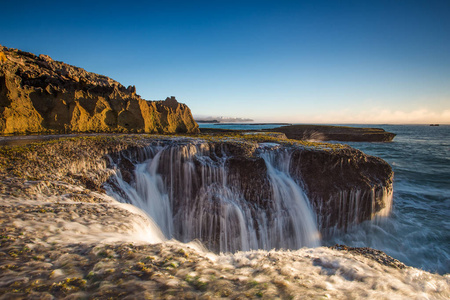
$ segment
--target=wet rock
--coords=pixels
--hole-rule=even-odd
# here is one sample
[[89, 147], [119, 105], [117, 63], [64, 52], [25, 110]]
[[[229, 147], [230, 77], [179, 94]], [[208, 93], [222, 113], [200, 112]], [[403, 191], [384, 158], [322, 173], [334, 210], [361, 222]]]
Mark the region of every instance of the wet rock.
[[[161, 190], [170, 196], [174, 216], [179, 217], [189, 214], [205, 214], [211, 219], [205, 219], [203, 234], [211, 228], [220, 233], [219, 215], [223, 214], [222, 197], [224, 192], [229, 193], [231, 198], [238, 198], [252, 214], [265, 213], [269, 221], [276, 216], [270, 215], [274, 209], [273, 193], [265, 161], [261, 153], [267, 151], [279, 151], [290, 154], [288, 173], [304, 190], [316, 215], [318, 227], [324, 237], [335, 229], [346, 229], [361, 222], [372, 219], [383, 210], [390, 208], [389, 195], [392, 191], [392, 169], [386, 162], [351, 148], [337, 145], [315, 144], [294, 144], [287, 140], [269, 143], [259, 143], [259, 137], [245, 135], [225, 140], [212, 138], [208, 141], [192, 138], [151, 137], [144, 135], [105, 135], [58, 140], [25, 146], [3, 146], [3, 166], [0, 170], [0, 175], [5, 176], [0, 182], [0, 190], [9, 195], [24, 196], [30, 199], [37, 199], [42, 195], [55, 196], [78, 202], [98, 202], [100, 198], [91, 192], [105, 193], [103, 189], [107, 187], [123, 198], [123, 202], [130, 202], [126, 193], [121, 188], [116, 179], [114, 169], [120, 171], [121, 179], [135, 187], [135, 166], [155, 156], [159, 150], [166, 149], [160, 154], [157, 172], [164, 184]], [[208, 241], [211, 250], [218, 245], [219, 234], [215, 239]], [[176, 230], [183, 232], [183, 225], [179, 223]], [[208, 207], [201, 205], [202, 201], [208, 202]], [[254, 228], [259, 228], [259, 224], [255, 221]], [[213, 226], [206, 220], [212, 220]], [[249, 139], [254, 137], [256, 142]]]
[[[263, 210], [270, 222], [276, 204], [271, 200], [273, 191], [268, 174], [265, 160], [257, 153], [258, 143], [239, 142], [231, 139], [226, 142], [207, 142], [197, 147], [195, 141], [164, 141], [165, 150], [160, 154], [158, 171], [170, 192], [174, 216], [182, 216], [186, 213], [204, 215], [206, 219], [200, 232], [207, 234], [210, 230], [220, 232], [219, 216], [223, 215], [221, 199], [225, 188], [236, 197], [245, 199], [246, 207], [254, 214], [260, 214]], [[307, 147], [300, 147], [282, 143], [277, 145], [275, 151], [290, 153], [289, 172], [292, 177], [304, 190], [316, 215], [318, 227], [324, 237], [338, 229], [343, 230], [367, 220], [371, 219], [384, 210], [389, 211], [391, 206], [390, 197], [392, 193], [393, 175], [391, 167], [381, 159], [367, 155], [358, 150], [347, 147], [329, 145], [334, 148], [321, 148], [312, 144]], [[133, 181], [132, 174], [128, 170], [140, 160], [134, 160], [132, 164], [123, 165], [123, 174], [130, 174], [124, 176], [125, 180]], [[219, 241], [197, 236], [212, 249], [216, 249]], [[126, 199], [119, 187], [112, 181], [111, 186]], [[117, 158], [117, 165], [122, 173], [121, 159]], [[203, 203], [206, 196], [209, 200], [206, 208]], [[136, 157], [127, 150], [125, 154], [129, 157]], [[181, 235], [183, 225], [177, 224]], [[255, 221], [253, 227], [258, 228], [259, 224]], [[137, 154], [139, 149], [134, 150]], [[226, 186], [222, 187], [224, 181]]]
[[392, 141], [396, 134], [388, 132], [379, 128], [363, 128], [339, 126], [313, 125], [292, 125], [288, 126], [284, 126], [270, 130], [273, 131], [280, 132], [286, 134], [287, 137], [291, 139], [303, 140], [326, 141], [334, 140], [335, 141], [373, 142], [388, 142]]
[[394, 258], [386, 254], [385, 252], [371, 248], [365, 247], [351, 247], [344, 245], [338, 245], [338, 244], [328, 248], [341, 251], [345, 251], [363, 256], [374, 260], [383, 265], [399, 269], [403, 269], [406, 268], [406, 265]]
[[375, 214], [390, 205], [388, 200], [393, 188], [393, 170], [386, 162], [379, 158], [367, 155], [360, 151], [352, 148], [344, 148], [331, 151], [319, 151], [312, 149], [293, 152], [290, 168], [291, 173], [301, 181], [316, 212], [321, 229], [334, 227], [344, 229], [350, 226], [373, 218]]

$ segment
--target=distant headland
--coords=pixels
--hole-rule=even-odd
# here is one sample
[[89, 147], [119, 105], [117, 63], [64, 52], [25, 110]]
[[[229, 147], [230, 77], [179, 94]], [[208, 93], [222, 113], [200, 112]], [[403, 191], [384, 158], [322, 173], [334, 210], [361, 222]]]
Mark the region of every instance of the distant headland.
[[234, 123], [249, 122], [253, 122], [253, 119], [245, 118], [222, 117], [221, 117], [206, 117], [202, 118], [195, 118], [195, 121], [198, 123]]
[[[230, 123], [231, 128], [238, 126], [242, 128], [234, 129], [230, 129], [222, 126], [217, 128], [214, 126], [207, 128], [204, 127], [199, 129], [203, 133], [214, 134], [230, 132], [237, 132], [241, 131], [246, 132], [250, 131], [259, 132], [263, 131], [283, 134], [286, 138], [307, 141], [315, 141], [319, 142], [328, 141], [361, 142], [391, 142], [397, 134], [388, 132], [380, 128], [367, 128], [342, 126], [320, 125], [297, 125], [278, 123], [260, 123], [232, 124]], [[250, 127], [256, 125], [275, 125], [268, 129], [255, 129], [249, 130], [245, 127]], [[211, 125], [229, 125], [227, 124], [217, 123]]]
[[330, 140], [339, 141], [362, 142], [389, 142], [393, 140], [396, 134], [390, 132], [386, 132], [384, 129], [378, 128], [365, 128], [341, 126], [317, 125], [289, 125], [270, 130], [283, 133], [290, 139], [324, 141], [332, 141]]

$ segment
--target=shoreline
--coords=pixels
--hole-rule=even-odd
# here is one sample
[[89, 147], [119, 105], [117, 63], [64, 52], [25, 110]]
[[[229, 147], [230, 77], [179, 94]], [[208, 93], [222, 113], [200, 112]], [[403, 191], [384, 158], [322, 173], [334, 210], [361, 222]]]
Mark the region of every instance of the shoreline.
[[[112, 170], [107, 169], [103, 158], [106, 153], [116, 153], [132, 148], [144, 147], [152, 138], [147, 135], [118, 135], [117, 143], [105, 136], [69, 139], [70, 143], [47, 141], [29, 146], [1, 146], [0, 191], [1, 220], [0, 235], [0, 293], [2, 298], [29, 298], [33, 299], [73, 297], [98, 298], [118, 297], [171, 299], [180, 298], [240, 298], [261, 299], [286, 298], [298, 296], [344, 298], [349, 295], [356, 297], [388, 297], [392, 295], [409, 298], [421, 293], [434, 297], [449, 296], [446, 277], [421, 270], [421, 277], [413, 276], [420, 270], [404, 266], [375, 250], [338, 246], [334, 249], [325, 247], [290, 250], [259, 250], [222, 254], [216, 254], [202, 250], [202, 246], [194, 243], [185, 244], [174, 241], [159, 242], [149, 235], [150, 224], [147, 217], [127, 204], [120, 203], [106, 195], [99, 185], [112, 175]], [[424, 288], [427, 281], [434, 282], [435, 289]], [[42, 145], [49, 145], [49, 151], [43, 151]], [[65, 160], [50, 156], [62, 154]], [[90, 148], [93, 142], [99, 147]], [[76, 141], [81, 142], [75, 150]]]

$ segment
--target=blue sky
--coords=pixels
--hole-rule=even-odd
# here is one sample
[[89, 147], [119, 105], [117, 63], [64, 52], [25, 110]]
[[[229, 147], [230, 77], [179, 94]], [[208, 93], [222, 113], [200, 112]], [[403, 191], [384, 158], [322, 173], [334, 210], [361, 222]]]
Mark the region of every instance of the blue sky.
[[257, 121], [315, 123], [450, 123], [450, 1], [381, 0], [377, 1], [235, 1], [231, 0], [189, 1], [3, 1], [0, 16], [0, 44], [39, 54], [48, 54], [54, 59], [82, 67], [89, 71], [109, 76], [125, 85], [136, 85], [137, 93], [146, 99], [162, 99], [173, 95], [188, 105], [195, 116], [219, 116], [251, 118]]

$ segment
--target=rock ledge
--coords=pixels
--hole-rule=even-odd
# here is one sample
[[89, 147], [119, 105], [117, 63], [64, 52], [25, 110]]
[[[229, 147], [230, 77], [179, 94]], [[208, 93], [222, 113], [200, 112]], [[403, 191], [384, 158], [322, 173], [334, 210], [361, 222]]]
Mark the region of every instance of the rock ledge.
[[288, 126], [284, 126], [269, 130], [283, 133], [290, 139], [323, 141], [332, 141], [330, 140], [338, 141], [361, 142], [388, 142], [392, 141], [396, 134], [388, 132], [380, 128], [363, 128], [340, 126], [312, 125], [292, 125]]

